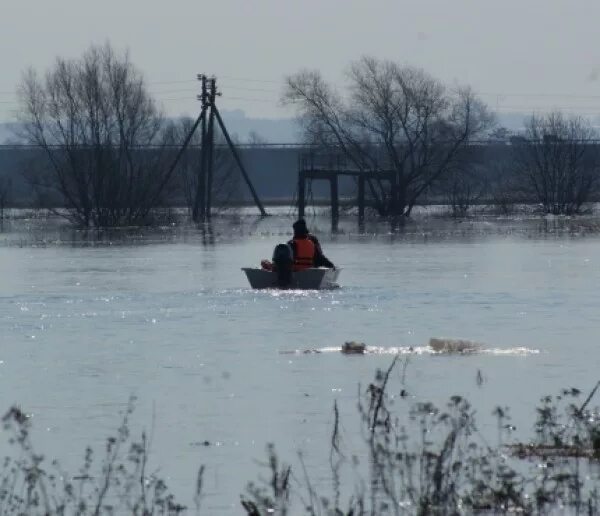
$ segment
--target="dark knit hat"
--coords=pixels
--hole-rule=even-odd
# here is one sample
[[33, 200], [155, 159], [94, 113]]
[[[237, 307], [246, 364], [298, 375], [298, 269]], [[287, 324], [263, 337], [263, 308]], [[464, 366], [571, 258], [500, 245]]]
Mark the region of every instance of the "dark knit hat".
[[308, 231], [306, 223], [304, 219], [298, 219], [293, 225], [294, 234], [300, 236], [304, 236], [308, 234]]

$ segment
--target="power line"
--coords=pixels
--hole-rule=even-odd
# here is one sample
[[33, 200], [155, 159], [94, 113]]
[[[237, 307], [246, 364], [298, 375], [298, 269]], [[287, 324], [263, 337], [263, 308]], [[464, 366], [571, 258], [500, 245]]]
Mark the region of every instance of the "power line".
[[197, 89], [187, 88], [186, 89], [182, 89], [164, 90], [152, 92], [155, 94], [153, 95], [163, 94], [167, 94], [185, 92], [192, 92], [197, 93]]
[[536, 106], [512, 105], [500, 105], [493, 108], [493, 110], [504, 110], [508, 109], [515, 110], [528, 111], [540, 109], [538, 110], [563, 110], [567, 111], [572, 110], [580, 110], [593, 111], [600, 110], [600, 105], [594, 106], [573, 106], [541, 105]]
[[[225, 100], [242, 100], [252, 102], [258, 102], [277, 103], [272, 99], [266, 99], [245, 97], [229, 96], [223, 96], [222, 99]], [[185, 96], [187, 97], [157, 98], [161, 102], [177, 101], [182, 100], [197, 100], [192, 97]]]
[[161, 98], [157, 98], [158, 101], [163, 102], [178, 101], [183, 100], [187, 100], [196, 102], [198, 100], [191, 96], [187, 96], [185, 97], [181, 97]]
[[[183, 93], [187, 92], [196, 93], [198, 89], [192, 88], [180, 88], [178, 89], [174, 89], [154, 91], [152, 95], [161, 100], [177, 100], [185, 98], [195, 98], [195, 96], [175, 98], [177, 99], [161, 98], [160, 95], [162, 94]], [[239, 86], [225, 86], [226, 90], [244, 91], [274, 93], [279, 93], [275, 90], [260, 88], [250, 88]], [[0, 100], [0, 104], [9, 104], [18, 105], [17, 100]], [[269, 100], [267, 99], [248, 99], [239, 97], [240, 100]], [[6, 94], [10, 94], [7, 91]], [[232, 96], [227, 98], [233, 98]], [[13, 91], [12, 95], [14, 95]]]
[[591, 99], [600, 99], [600, 95], [587, 95], [559, 93], [551, 94], [553, 93], [503, 93], [481, 92], [476, 92], [477, 94], [482, 96], [499, 97], [499, 98], [506, 97], [517, 97], [540, 98], [568, 98]]
[[188, 80], [184, 80], [164, 81], [152, 81], [145, 83], [149, 85], [172, 84], [195, 83], [196, 83], [196, 79], [186, 79]]
[[[228, 96], [224, 95], [223, 98], [225, 100], [242, 100], [252, 102], [260, 102], [277, 103], [277, 99], [256, 98], [248, 97]], [[165, 97], [155, 96], [156, 100], [162, 102], [185, 100], [196, 101], [195, 96], [191, 95], [190, 96], [172, 97]], [[0, 101], [0, 104], [7, 104], [12, 105], [16, 107], [19, 104], [15, 101]], [[197, 90], [189, 90], [194, 92]], [[177, 91], [172, 91], [173, 94]], [[163, 93], [169, 93], [167, 92], [160, 92]]]
[[271, 103], [275, 102], [276, 103], [277, 102], [272, 99], [268, 99], [254, 98], [246, 97], [228, 96], [224, 95], [222, 100], [241, 100], [253, 102], [266, 102]]
[[279, 90], [260, 88], [252, 88], [237, 86], [232, 86], [226, 85], [222, 87], [224, 88], [234, 90], [240, 90], [258, 92], [279, 93]]
[[[600, 99], [600, 95], [588, 95], [564, 93], [505, 93], [489, 92], [475, 92], [481, 96], [496, 99], [496, 105], [489, 107], [494, 111], [500, 112], [513, 111], [520, 111], [529, 112], [538, 110], [543, 111], [556, 109], [565, 110], [586, 111], [580, 114], [597, 114], [600, 109], [600, 105], [565, 106], [557, 105], [522, 105], [506, 104], [501, 101], [505, 98], [556, 99], [564, 98], [573, 99]], [[186, 100], [190, 101], [195, 100], [195, 95], [168, 97], [161, 96], [176, 93], [196, 93], [196, 88], [181, 88], [161, 90], [155, 90], [154, 86], [184, 84], [191, 84], [197, 82], [193, 79], [177, 80], [153, 81], [147, 82], [154, 97], [159, 102], [173, 102]], [[239, 85], [231, 85], [225, 84], [222, 89], [234, 91], [265, 93], [275, 94], [280, 93], [276, 89]], [[283, 84], [282, 80], [233, 76], [221, 76], [225, 79], [234, 82], [245, 82], [263, 84]], [[278, 98], [262, 98], [254, 96], [224, 96], [223, 100], [241, 101], [248, 102], [278, 104]], [[0, 100], [0, 105], [18, 107], [19, 104], [16, 99], [16, 92], [3, 91], [0, 95], [10, 95], [15, 96], [15, 100]]]
[[[189, 84], [197, 82], [193, 78], [188, 80], [184, 80], [164, 81], [153, 81], [144, 83], [149, 86], [156, 85], [182, 84]], [[13, 89], [13, 91], [0, 91], [0, 95], [16, 95], [16, 93]]]
[[[236, 86], [230, 86], [226, 85], [226, 86], [221, 87], [228, 90], [244, 91], [261, 92], [274, 93], [278, 93], [277, 90], [258, 88], [251, 88]], [[162, 90], [158, 90], [153, 93], [157, 94], [169, 93], [188, 92], [197, 92], [197, 89], [185, 88], [186, 89]]]
[[251, 82], [266, 83], [270, 83], [281, 84], [283, 80], [276, 80], [260, 79], [239, 77], [229, 76], [219, 76], [225, 79], [236, 81], [246, 81]]
[[[570, 98], [593, 99], [600, 99], [600, 95], [588, 95], [569, 93], [519, 93], [511, 92], [507, 93], [483, 91], [475, 91], [475, 93], [482, 96], [497, 97], [516, 97], [539, 98]], [[219, 77], [236, 82], [246, 82], [272, 84], [276, 84], [283, 85], [283, 79], [275, 80], [276, 79], [255, 78], [224, 75]], [[145, 84], [149, 86], [179, 84], [192, 84], [196, 82], [194, 78], [181, 80], [147, 81]], [[278, 90], [258, 88], [251, 88], [239, 86], [230, 86], [224, 85], [229, 89], [237, 89], [251, 91], [260, 91], [277, 93]], [[15, 95], [15, 91], [1, 91], [0, 95]], [[333, 86], [342, 86], [334, 83]]]
[[[584, 99], [600, 99], [600, 95], [588, 95], [568, 93], [520, 93], [510, 92], [508, 93], [484, 91], [474, 92], [481, 96], [498, 98], [509, 97], [536, 98], [561, 98]], [[277, 84], [281, 85], [283, 81], [270, 79], [230, 76], [221, 76], [224, 78], [236, 82], [242, 81], [246, 82], [272, 84]], [[221, 87], [225, 89], [273, 93], [279, 93], [279, 90], [256, 87], [251, 87], [225, 84]], [[147, 86], [155, 86], [177, 84], [191, 84], [196, 82], [195, 79], [186, 79], [184, 80], [146, 81]], [[175, 92], [196, 91], [195, 89], [178, 89], [176, 90], [157, 90], [156, 93], [171, 93]], [[0, 95], [16, 95], [16, 91], [1, 91]], [[0, 101], [0, 103], [6, 103], [11, 101]]]

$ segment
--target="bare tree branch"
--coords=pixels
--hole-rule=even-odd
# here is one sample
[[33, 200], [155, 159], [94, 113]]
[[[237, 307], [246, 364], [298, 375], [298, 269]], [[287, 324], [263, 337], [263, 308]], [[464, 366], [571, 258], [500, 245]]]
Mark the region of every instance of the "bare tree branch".
[[[409, 216], [412, 209], [421, 196], [459, 163], [467, 159], [466, 146], [472, 138], [482, 133], [493, 125], [493, 116], [468, 87], [451, 92], [438, 81], [419, 69], [399, 65], [390, 61], [381, 61], [371, 57], [364, 57], [351, 65], [348, 73], [349, 95], [345, 98], [328, 85], [318, 72], [302, 71], [288, 78], [282, 101], [297, 104], [299, 117], [304, 127], [306, 140], [328, 151], [342, 153], [354, 167], [363, 172], [371, 172], [369, 184], [374, 203], [380, 214], [394, 217]], [[394, 176], [392, 186], [380, 178]]]
[[579, 212], [582, 206], [597, 189], [599, 158], [597, 150], [590, 140], [596, 139], [596, 132], [585, 119], [578, 116], [566, 116], [559, 112], [554, 112], [542, 116], [532, 115], [526, 123], [526, 137], [522, 143], [514, 146], [514, 156], [516, 169], [526, 180], [531, 191], [543, 208], [546, 213], [557, 214], [574, 214]]
[[[143, 77], [131, 62], [127, 53], [119, 55], [107, 44], [100, 47], [92, 46], [78, 59], [68, 60], [59, 58], [42, 80], [32, 69], [24, 74], [19, 91], [21, 107], [19, 119], [23, 128], [22, 135], [26, 142], [41, 147], [46, 162], [39, 165], [46, 177], [39, 185], [59, 191], [67, 218], [83, 226], [101, 227], [144, 223], [149, 211], [159, 204], [165, 185], [163, 179], [171, 152], [167, 145], [164, 118], [146, 89]], [[151, 150], [141, 150], [141, 146], [154, 146]]]

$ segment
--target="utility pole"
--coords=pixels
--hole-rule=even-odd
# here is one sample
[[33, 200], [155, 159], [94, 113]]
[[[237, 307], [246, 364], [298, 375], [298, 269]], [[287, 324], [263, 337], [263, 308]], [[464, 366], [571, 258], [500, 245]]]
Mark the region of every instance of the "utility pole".
[[222, 94], [216, 90], [216, 78], [212, 77], [208, 82], [209, 86], [208, 100], [206, 106], [209, 111], [208, 119], [207, 142], [207, 170], [208, 174], [207, 181], [207, 208], [206, 217], [210, 219], [210, 212], [212, 201], [213, 166], [214, 156], [214, 125], [215, 118], [226, 140], [227, 144], [242, 175], [245, 182], [249, 189], [254, 201], [262, 216], [268, 216], [256, 192], [248, 174], [229, 134], [226, 128], [216, 104], [216, 97]]
[[224, 135], [230, 150], [252, 195], [254, 201], [262, 216], [268, 216], [256, 192], [233, 143], [230, 137], [216, 105], [216, 97], [222, 95], [217, 90], [215, 77], [208, 78], [205, 74], [198, 74], [197, 78], [201, 83], [201, 93], [197, 97], [201, 104], [201, 112], [185, 139], [175, 158], [163, 180], [163, 187], [168, 182], [175, 170], [178, 163], [189, 144], [196, 130], [200, 126], [201, 136], [200, 159], [196, 188], [196, 193], [192, 208], [192, 217], [195, 222], [202, 222], [211, 219], [214, 163], [214, 136], [215, 118]]
[[212, 77], [209, 81], [209, 103], [210, 109], [208, 122], [207, 147], [207, 153], [206, 158], [207, 162], [206, 193], [206, 219], [210, 220], [211, 216], [212, 198], [213, 173], [214, 157], [214, 122], [216, 106], [215, 99], [217, 95], [216, 84], [216, 78]]
[[[196, 187], [196, 194], [192, 211], [192, 217], [195, 222], [199, 222], [205, 219], [205, 211], [206, 207], [205, 203], [206, 195], [206, 133], [207, 133], [206, 114], [201, 121], [201, 134], [200, 161]], [[207, 96], [207, 79], [205, 75], [200, 74], [196, 77], [201, 81], [201, 94], [197, 97], [201, 102], [201, 109], [203, 113], [206, 113], [208, 107]]]

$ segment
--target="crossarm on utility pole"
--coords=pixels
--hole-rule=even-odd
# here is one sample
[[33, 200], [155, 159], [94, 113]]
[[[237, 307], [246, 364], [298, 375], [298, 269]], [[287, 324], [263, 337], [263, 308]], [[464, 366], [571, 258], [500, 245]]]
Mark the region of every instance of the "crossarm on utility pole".
[[254, 188], [231, 139], [224, 124], [220, 114], [216, 106], [213, 106], [213, 111], [216, 116], [217, 120], [235, 160], [239, 167], [246, 183], [253, 197], [255, 203], [261, 212], [261, 216], [268, 216]]

